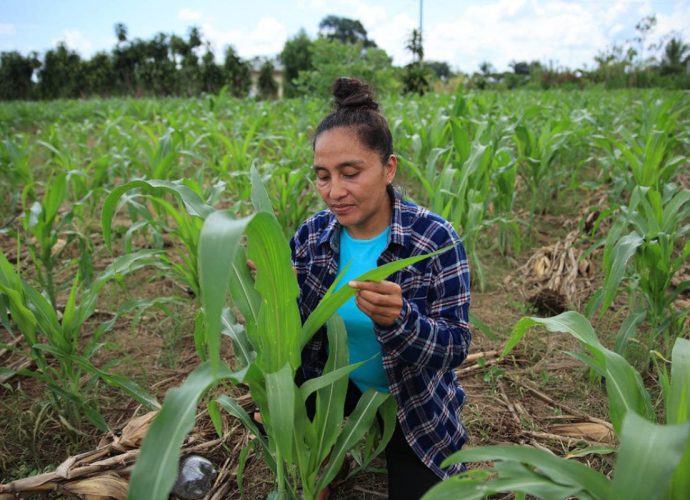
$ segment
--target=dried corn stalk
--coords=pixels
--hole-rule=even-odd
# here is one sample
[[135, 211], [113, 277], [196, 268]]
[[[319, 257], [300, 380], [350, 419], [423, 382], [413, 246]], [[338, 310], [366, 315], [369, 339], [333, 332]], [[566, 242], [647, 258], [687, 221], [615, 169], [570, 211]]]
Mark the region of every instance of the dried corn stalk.
[[[14, 481], [7, 484], [0, 484], [0, 500], [7, 500], [17, 498], [21, 495], [36, 493], [60, 492], [89, 500], [104, 499], [123, 500], [127, 498], [128, 481], [131, 470], [139, 454], [139, 448], [145, 434], [158, 412], [153, 411], [132, 419], [122, 430], [119, 436], [110, 435], [103, 438], [97, 449], [70, 457], [57, 467], [55, 471]], [[208, 432], [200, 430], [201, 434], [190, 435], [185, 446], [181, 451], [183, 455], [201, 452], [211, 453], [222, 445], [225, 439], [208, 439], [216, 433], [209, 427]], [[228, 486], [216, 484], [215, 490]], [[221, 471], [226, 479], [229, 471]], [[235, 426], [230, 433], [234, 432], [240, 426]]]
[[587, 295], [591, 287], [592, 266], [589, 260], [581, 258], [583, 250], [578, 248], [576, 244], [580, 234], [578, 230], [573, 230], [563, 239], [551, 245], [540, 248], [532, 255], [525, 265], [521, 267], [509, 279], [513, 280], [517, 273], [522, 295], [540, 311], [555, 314], [562, 312], [572, 307], [578, 308], [583, 297]]

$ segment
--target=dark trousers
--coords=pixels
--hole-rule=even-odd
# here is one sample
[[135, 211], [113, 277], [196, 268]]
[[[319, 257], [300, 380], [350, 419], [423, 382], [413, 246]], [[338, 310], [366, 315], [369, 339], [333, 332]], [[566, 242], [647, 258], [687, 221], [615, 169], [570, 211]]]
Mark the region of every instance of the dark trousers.
[[[388, 496], [390, 500], [418, 500], [434, 485], [442, 480], [423, 463], [409, 445], [397, 420], [396, 426], [392, 437], [385, 450], [388, 476]], [[345, 405], [345, 412], [348, 416], [354, 409], [362, 394], [355, 384], [350, 380]]]

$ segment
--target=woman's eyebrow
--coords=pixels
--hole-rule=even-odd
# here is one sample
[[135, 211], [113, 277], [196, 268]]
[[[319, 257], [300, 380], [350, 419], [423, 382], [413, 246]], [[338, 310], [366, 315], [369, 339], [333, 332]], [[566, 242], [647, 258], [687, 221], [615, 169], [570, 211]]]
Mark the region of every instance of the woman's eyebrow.
[[[347, 160], [340, 163], [335, 166], [335, 169], [341, 169], [347, 167], [359, 167], [363, 165], [366, 161], [355, 159], [351, 160]], [[320, 165], [315, 164], [311, 167], [315, 170], [328, 170], [327, 168]]]

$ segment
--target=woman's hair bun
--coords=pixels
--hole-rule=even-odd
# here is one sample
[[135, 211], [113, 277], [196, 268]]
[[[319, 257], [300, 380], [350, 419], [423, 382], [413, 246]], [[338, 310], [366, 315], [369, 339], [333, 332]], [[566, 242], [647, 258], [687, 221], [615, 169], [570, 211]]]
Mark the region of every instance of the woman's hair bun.
[[365, 82], [356, 78], [348, 77], [340, 77], [333, 83], [332, 92], [335, 100], [336, 110], [363, 108], [376, 111], [380, 108], [378, 104], [374, 99], [374, 94], [372, 88]]

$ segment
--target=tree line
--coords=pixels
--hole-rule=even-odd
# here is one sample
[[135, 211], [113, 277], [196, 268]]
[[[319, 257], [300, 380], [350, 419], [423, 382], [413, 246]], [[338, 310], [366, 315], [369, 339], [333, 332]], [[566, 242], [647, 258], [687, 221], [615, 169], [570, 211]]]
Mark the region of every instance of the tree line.
[[382, 92], [405, 90], [419, 92], [427, 91], [431, 78], [448, 78], [452, 73], [446, 62], [424, 62], [424, 85], [415, 85], [405, 81], [405, 69], [394, 67], [390, 56], [371, 39], [359, 20], [330, 15], [320, 21], [318, 38], [312, 40], [303, 29], [287, 41], [277, 59], [244, 60], [231, 45], [226, 48], [219, 64], [209, 41], [205, 40], [198, 27], [190, 27], [186, 37], [160, 32], [148, 40], [129, 37], [127, 27], [120, 22], [114, 26], [117, 43], [110, 52], [101, 51], [86, 59], [60, 42], [41, 57], [35, 52], [25, 55], [16, 51], [0, 52], [0, 100], [81, 98], [93, 96], [192, 96], [204, 93], [218, 93], [224, 86], [227, 93], [241, 98], [250, 94], [252, 69], [258, 70], [258, 97], [271, 98], [277, 96], [278, 86], [272, 74], [277, 64], [284, 68], [284, 96], [291, 97], [309, 94], [327, 94], [332, 79], [345, 73], [358, 75], [369, 80]]
[[[258, 70], [258, 98], [275, 98], [279, 87], [273, 76], [274, 66], [283, 66], [283, 90], [286, 97], [305, 95], [327, 95], [330, 84], [337, 76], [347, 73], [367, 79], [381, 92], [426, 92], [437, 82], [451, 81], [472, 88], [541, 88], [598, 85], [608, 88], [657, 86], [690, 89], [690, 46], [678, 37], [668, 37], [664, 46], [644, 46], [657, 21], [654, 16], [645, 17], [636, 27], [637, 37], [626, 44], [611, 47], [596, 55], [593, 69], [554, 68], [535, 61], [519, 61], [511, 63], [512, 71], [497, 73], [489, 62], [482, 63], [478, 71], [470, 75], [455, 75], [446, 62], [425, 60], [421, 33], [414, 29], [405, 45], [414, 60], [404, 67], [395, 67], [390, 56], [373, 41], [358, 20], [329, 15], [320, 22], [318, 36], [312, 40], [303, 29], [287, 41], [276, 59], [244, 60], [231, 45], [226, 47], [219, 63], [209, 41], [205, 40], [198, 27], [190, 27], [185, 38], [174, 34], [158, 33], [148, 40], [129, 37], [127, 27], [120, 22], [114, 26], [117, 43], [110, 52], [101, 51], [89, 58], [84, 58], [61, 42], [41, 56], [35, 52], [25, 55], [16, 51], [0, 52], [0, 100], [81, 98], [95, 96], [195, 96], [203, 93], [216, 94], [224, 88], [227, 93], [237, 97], [246, 97], [250, 94], [252, 68]], [[661, 58], [643, 57], [645, 50], [662, 49]]]
[[678, 33], [665, 33], [652, 43], [648, 42], [657, 24], [656, 16], [652, 14], [644, 17], [636, 24], [632, 38], [623, 42], [614, 44], [600, 51], [594, 58], [594, 66], [575, 69], [556, 67], [552, 64], [545, 65], [538, 61], [514, 61], [510, 63], [511, 72], [497, 72], [488, 61], [480, 64], [479, 70], [468, 78], [467, 85], [478, 88], [511, 89], [521, 87], [546, 89], [555, 87], [580, 88], [593, 85], [609, 89], [633, 87], [657, 87], [677, 89], [690, 89], [690, 45], [681, 39]]
[[24, 56], [16, 51], [0, 53], [0, 99], [46, 99], [75, 98], [91, 96], [189, 96], [203, 92], [216, 93], [226, 84], [232, 94], [239, 96], [246, 95], [251, 84], [249, 62], [242, 60], [232, 47], [226, 48], [222, 64], [218, 64], [209, 43], [203, 41], [201, 33], [197, 27], [191, 27], [186, 38], [159, 33], [149, 40], [129, 39], [126, 26], [120, 23], [114, 26], [118, 42], [111, 52], [99, 52], [89, 59], [85, 59], [61, 42], [45, 53], [41, 60], [36, 52]]

